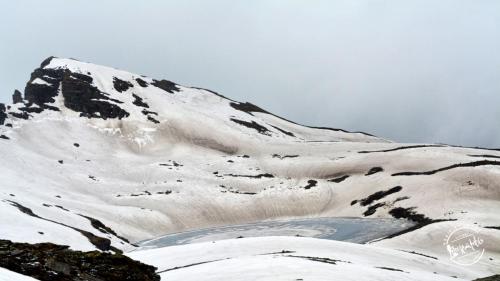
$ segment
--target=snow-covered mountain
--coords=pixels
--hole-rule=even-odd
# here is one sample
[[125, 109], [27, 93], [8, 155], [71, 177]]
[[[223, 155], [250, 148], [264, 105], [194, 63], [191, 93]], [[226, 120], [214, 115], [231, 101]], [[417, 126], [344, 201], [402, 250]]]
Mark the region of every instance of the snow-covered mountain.
[[[248, 250], [260, 243], [274, 249], [280, 243], [298, 243], [296, 247], [311, 247], [311, 254], [325, 249], [353, 251], [372, 251], [372, 262], [385, 256], [422, 271], [444, 271], [430, 275], [408, 274], [412, 280], [450, 279], [452, 269], [458, 278], [466, 280], [500, 272], [500, 220], [497, 213], [500, 208], [500, 150], [429, 144], [398, 144], [364, 133], [328, 128], [306, 127], [276, 116], [252, 104], [232, 100], [209, 90], [184, 86], [165, 80], [159, 80], [111, 68], [74, 60], [50, 57], [32, 73], [23, 94], [16, 91], [12, 104], [0, 105], [0, 156], [2, 160], [0, 178], [0, 239], [31, 243], [48, 242], [65, 245], [77, 250], [133, 251], [136, 242], [169, 233], [197, 228], [281, 218], [310, 217], [335, 217], [398, 218], [412, 220], [416, 225], [405, 233], [365, 245], [328, 241], [313, 242], [291, 237], [274, 242], [264, 239], [230, 240]], [[449, 231], [464, 224], [480, 227], [486, 250], [481, 260], [472, 267], [464, 268], [452, 264], [442, 243]], [[374, 270], [372, 264], [367, 270], [352, 268], [370, 280], [384, 277], [387, 272]], [[239, 262], [229, 266], [239, 266], [253, 252], [252, 265], [267, 248], [259, 252], [242, 251]], [[181, 247], [195, 255], [197, 247], [189, 245], [149, 251], [163, 251], [167, 257]], [[131, 256], [153, 264], [146, 251], [135, 251]], [[174, 267], [183, 265], [173, 258], [166, 262]], [[408, 273], [392, 272], [394, 281]], [[261, 268], [270, 263], [262, 255]], [[421, 253], [423, 257], [401, 252]]]

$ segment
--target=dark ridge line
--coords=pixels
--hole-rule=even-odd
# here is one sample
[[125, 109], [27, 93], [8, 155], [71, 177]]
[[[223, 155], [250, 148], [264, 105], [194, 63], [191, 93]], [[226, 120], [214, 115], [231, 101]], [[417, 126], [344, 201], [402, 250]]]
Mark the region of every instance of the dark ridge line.
[[49, 219], [40, 216], [34, 213], [31, 209], [24, 206], [14, 201], [6, 200], [11, 205], [15, 207], [20, 211], [30, 216], [43, 220], [50, 222], [72, 229], [80, 233], [88, 239], [88, 241], [101, 251], [107, 251], [111, 250], [117, 253], [122, 253], [122, 251], [118, 249], [111, 245], [111, 241], [109, 239], [101, 237], [95, 235], [90, 232], [74, 227]]
[[492, 229], [500, 230], [500, 226], [486, 226], [483, 228]]
[[153, 123], [158, 124], [161, 122], [159, 121], [154, 118], [150, 116], [147, 116], [147, 120]]
[[270, 115], [280, 119], [291, 123], [299, 126], [314, 129], [318, 129], [336, 131], [340, 131], [346, 133], [357, 133], [378, 138], [378, 137], [371, 134], [359, 131], [353, 131], [353, 132], [342, 129], [333, 128], [329, 127], [320, 127], [303, 125], [279, 116], [261, 108], [251, 103], [247, 102], [232, 102], [231, 101], [230, 106], [237, 110], [239, 110], [245, 112], [250, 115], [255, 116], [251, 113], [254, 112], [258, 112]]
[[422, 172], [403, 172], [392, 174], [392, 176], [403, 176], [422, 175], [431, 175], [444, 171], [456, 168], [465, 167], [475, 167], [480, 166], [491, 165], [500, 166], [500, 161], [482, 160], [478, 161], [456, 164], [434, 170]]
[[273, 252], [269, 253], [259, 254], [260, 255], [269, 255], [284, 254], [289, 254], [296, 253], [296, 251], [284, 250], [283, 250], [279, 252]]
[[190, 264], [183, 266], [179, 266], [171, 268], [165, 269], [166, 270], [156, 271], [157, 275], [158, 274], [170, 271], [186, 268], [195, 266], [210, 263], [217, 262], [219, 261], [231, 259], [232, 258], [222, 258], [224, 259], [220, 259], [214, 260], [201, 262]]
[[278, 130], [279, 131], [284, 134], [292, 137], [296, 137], [292, 132], [286, 131], [276, 126], [269, 124], [267, 124], [274, 128]]
[[267, 173], [263, 174], [253, 175], [245, 175], [227, 174], [223, 175], [225, 176], [238, 177], [255, 178], [259, 178], [259, 179], [264, 177], [265, 178], [274, 178], [274, 175]]
[[477, 147], [471, 147], [455, 145], [448, 145], [446, 146], [458, 148], [475, 149], [481, 150], [496, 151], [500, 151], [500, 148], [493, 148]]
[[399, 147], [390, 149], [382, 150], [364, 151], [358, 151], [358, 153], [371, 153], [386, 152], [390, 152], [399, 150], [412, 149], [417, 148], [436, 147], [446, 147], [445, 145], [441, 145], [438, 144], [434, 145], [416, 145]]
[[438, 258], [436, 257], [431, 256], [424, 254], [413, 251], [399, 250], [407, 253], [408, 253], [422, 256], [433, 259], [438, 260]]
[[270, 136], [270, 132], [267, 128], [252, 120], [251, 122], [241, 120], [234, 118], [230, 118], [231, 121], [238, 124], [246, 127], [252, 129], [256, 130], [257, 132], [263, 135]]
[[387, 267], [374, 267], [377, 268], [387, 270], [401, 272], [406, 273], [410, 273], [405, 271], [404, 271], [400, 269], [393, 268]]
[[273, 154], [272, 157], [275, 158], [280, 158], [278, 159], [282, 160], [286, 158], [296, 158], [300, 156], [298, 155], [282, 155], [284, 156], [277, 154]]
[[486, 154], [478, 155], [470, 154], [467, 156], [474, 157], [490, 158], [499, 158], [500, 160], [500, 156], [494, 155], [490, 155]]
[[339, 183], [345, 180], [351, 176], [348, 175], [345, 175], [332, 179], [327, 180], [327, 182], [332, 182]]
[[327, 258], [316, 257], [308, 256], [287, 255], [285, 255], [283, 256], [287, 257], [298, 258], [306, 259], [312, 261], [330, 264], [336, 265], [337, 262], [351, 263], [350, 261], [346, 261], [333, 259]]
[[93, 227], [98, 230], [102, 233], [106, 234], [110, 234], [130, 244], [129, 240], [119, 235], [113, 230], [109, 227], [105, 225], [100, 221], [94, 218], [80, 214], [78, 214], [78, 215], [87, 219], [88, 219]]

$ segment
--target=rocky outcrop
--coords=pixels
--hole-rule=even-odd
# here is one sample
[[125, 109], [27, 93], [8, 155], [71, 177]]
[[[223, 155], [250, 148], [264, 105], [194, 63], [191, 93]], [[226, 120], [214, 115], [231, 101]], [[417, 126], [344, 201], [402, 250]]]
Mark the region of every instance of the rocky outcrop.
[[0, 125], [3, 125], [5, 122], [6, 117], [7, 119], [7, 114], [5, 113], [6, 109], [5, 105], [2, 103], [0, 103]]
[[175, 92], [176, 92], [180, 91], [180, 87], [179, 89], [176, 83], [166, 80], [154, 80], [152, 84], [151, 82], [152, 85], [161, 89], [167, 92], [172, 94]]
[[22, 95], [20, 91], [16, 89], [13, 94], [12, 99], [14, 104], [18, 103], [22, 103], [23, 101]]
[[153, 281], [159, 281], [160, 277], [155, 273], [156, 268], [133, 260], [126, 256], [119, 254], [112, 254], [95, 251], [87, 252], [76, 251], [70, 250], [68, 246], [58, 245], [50, 243], [31, 244], [23, 243], [16, 243], [6, 240], [0, 240], [0, 267], [2, 267], [21, 274], [33, 277], [39, 280], [61, 281], [72, 280], [81, 281], [85, 280], [100, 281], [136, 280]]
[[96, 87], [91, 84], [88, 79], [82, 78], [86, 75], [80, 74], [77, 76], [69, 70], [65, 70], [61, 85], [62, 92], [64, 99], [64, 105], [68, 108], [81, 113], [80, 116], [91, 118], [103, 118], [101, 119], [116, 118], [121, 119], [129, 116], [129, 113], [117, 105], [122, 102], [108, 97], [105, 93], [103, 93]]

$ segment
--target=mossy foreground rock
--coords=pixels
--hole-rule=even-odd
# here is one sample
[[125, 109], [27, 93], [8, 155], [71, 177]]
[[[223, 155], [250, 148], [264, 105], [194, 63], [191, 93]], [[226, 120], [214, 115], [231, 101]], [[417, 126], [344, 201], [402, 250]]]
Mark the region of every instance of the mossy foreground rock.
[[49, 243], [32, 244], [22, 243], [16, 243], [6, 240], [0, 240], [0, 267], [41, 280], [60, 281], [66, 280], [111, 281], [133, 280], [150, 281], [157, 281], [161, 279], [155, 272], [156, 268], [133, 260], [126, 256], [119, 254], [112, 254], [95, 251], [89, 252], [74, 251], [70, 250], [68, 246], [57, 245]]

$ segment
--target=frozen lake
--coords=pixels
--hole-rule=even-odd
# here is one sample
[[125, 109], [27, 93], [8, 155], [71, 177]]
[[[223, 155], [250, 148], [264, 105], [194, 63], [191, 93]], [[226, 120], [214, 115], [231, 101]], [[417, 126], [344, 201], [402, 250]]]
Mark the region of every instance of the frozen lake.
[[143, 248], [157, 248], [161, 247], [194, 243], [236, 238], [251, 237], [276, 236], [295, 236], [310, 237], [333, 240], [345, 241], [357, 243], [364, 243], [390, 235], [408, 228], [415, 224], [406, 220], [392, 219], [338, 218], [307, 218], [303, 219], [267, 221], [262, 222], [238, 225], [233, 225], [209, 228], [169, 234], [156, 238], [139, 242], [138, 245]]

